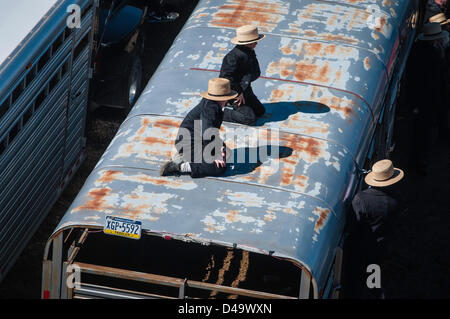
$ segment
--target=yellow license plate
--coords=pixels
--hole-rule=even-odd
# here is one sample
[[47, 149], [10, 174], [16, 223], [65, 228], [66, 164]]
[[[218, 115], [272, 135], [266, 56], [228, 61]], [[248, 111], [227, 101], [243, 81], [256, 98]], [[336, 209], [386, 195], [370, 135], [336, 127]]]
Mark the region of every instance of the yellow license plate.
[[135, 239], [140, 239], [141, 235], [141, 222], [123, 218], [107, 216], [106, 219], [106, 223], [104, 227], [104, 233], [106, 234], [118, 236]]

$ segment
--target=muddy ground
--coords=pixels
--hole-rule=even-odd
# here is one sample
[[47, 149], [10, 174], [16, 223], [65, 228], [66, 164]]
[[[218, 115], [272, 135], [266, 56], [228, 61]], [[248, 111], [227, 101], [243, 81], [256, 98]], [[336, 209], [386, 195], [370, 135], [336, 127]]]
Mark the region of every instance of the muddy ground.
[[[432, 145], [431, 166], [428, 174], [422, 175], [406, 170], [411, 125], [409, 117], [402, 117], [396, 122], [397, 142], [393, 157], [395, 165], [405, 169], [405, 177], [401, 184], [402, 194], [409, 207], [408, 211], [401, 215], [395, 227], [395, 237], [392, 242], [391, 262], [382, 271], [382, 284], [386, 291], [387, 298], [450, 298], [450, 249], [448, 249], [450, 222], [450, 210], [447, 203], [450, 177], [450, 145], [441, 142], [429, 141]], [[125, 116], [118, 110], [98, 109], [94, 115], [88, 133], [87, 158], [46, 219], [20, 256], [14, 266], [0, 286], [0, 299], [40, 299], [41, 281], [41, 264], [46, 240], [59, 222], [118, 129]], [[170, 23], [152, 24], [148, 26], [147, 39], [152, 39], [150, 44], [146, 46], [144, 64], [145, 84], [157, 67], [195, 5], [197, 1], [183, 0], [181, 16], [177, 21]]]

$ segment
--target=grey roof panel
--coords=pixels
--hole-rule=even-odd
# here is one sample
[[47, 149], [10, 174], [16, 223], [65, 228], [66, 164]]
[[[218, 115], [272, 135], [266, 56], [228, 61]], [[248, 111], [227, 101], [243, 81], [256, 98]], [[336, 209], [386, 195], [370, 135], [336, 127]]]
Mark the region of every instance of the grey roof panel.
[[[302, 263], [319, 277], [318, 287], [322, 287], [325, 271], [329, 265], [345, 223], [345, 210], [358, 182], [357, 165], [363, 163], [380, 111], [392, 60], [391, 51], [395, 52], [401, 24], [411, 20], [412, 4], [407, 2], [374, 0], [322, 1], [253, 1], [231, 0], [220, 2], [206, 0], [200, 2], [99, 162], [55, 232], [66, 227], [88, 225], [102, 227], [107, 214], [139, 218], [147, 231], [169, 233], [182, 238], [193, 238], [226, 245], [236, 244], [288, 258]], [[261, 157], [261, 166], [251, 162], [229, 164], [225, 175], [217, 178], [192, 179], [186, 175], [179, 178], [158, 176], [159, 166], [175, 152], [173, 143], [181, 120], [201, 99], [199, 93], [206, 90], [209, 78], [217, 77], [222, 57], [233, 47], [229, 42], [235, 27], [247, 23], [257, 24], [267, 36], [256, 48], [262, 72], [262, 77], [252, 84], [255, 93], [265, 105], [267, 112], [252, 128], [225, 122], [220, 133], [233, 153], [228, 161], [241, 151], [249, 154], [255, 146], [229, 136], [229, 132], [241, 130], [238, 136], [248, 136], [250, 141], [258, 140], [260, 149], [267, 145], [279, 146], [280, 154]], [[369, 4], [377, 4], [386, 14], [381, 27], [367, 25]]]

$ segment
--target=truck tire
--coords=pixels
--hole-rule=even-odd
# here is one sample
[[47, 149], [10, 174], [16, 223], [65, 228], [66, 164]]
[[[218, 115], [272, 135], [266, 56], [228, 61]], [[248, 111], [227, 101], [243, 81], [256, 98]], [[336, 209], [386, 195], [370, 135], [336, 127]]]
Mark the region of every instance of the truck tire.
[[128, 77], [126, 83], [125, 96], [126, 98], [124, 111], [125, 111], [127, 115], [136, 102], [141, 92], [142, 86], [142, 63], [140, 57], [137, 55], [132, 55], [129, 68]]

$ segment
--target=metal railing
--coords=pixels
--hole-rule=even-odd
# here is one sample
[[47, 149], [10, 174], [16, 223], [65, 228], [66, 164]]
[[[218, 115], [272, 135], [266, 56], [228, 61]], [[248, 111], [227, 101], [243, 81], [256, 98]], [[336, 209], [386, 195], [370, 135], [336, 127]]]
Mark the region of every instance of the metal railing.
[[[80, 273], [103, 276], [120, 279], [131, 280], [170, 287], [178, 288], [178, 299], [191, 298], [186, 295], [186, 288], [193, 288], [219, 292], [234, 295], [253, 298], [268, 299], [297, 299], [295, 297], [231, 287], [172, 277], [120, 269], [116, 268], [94, 265], [83, 263], [75, 263]], [[68, 296], [74, 298], [100, 297], [113, 298], [175, 298], [172, 296], [164, 296], [102, 286], [77, 282], [75, 282], [74, 288], [69, 289]]]

